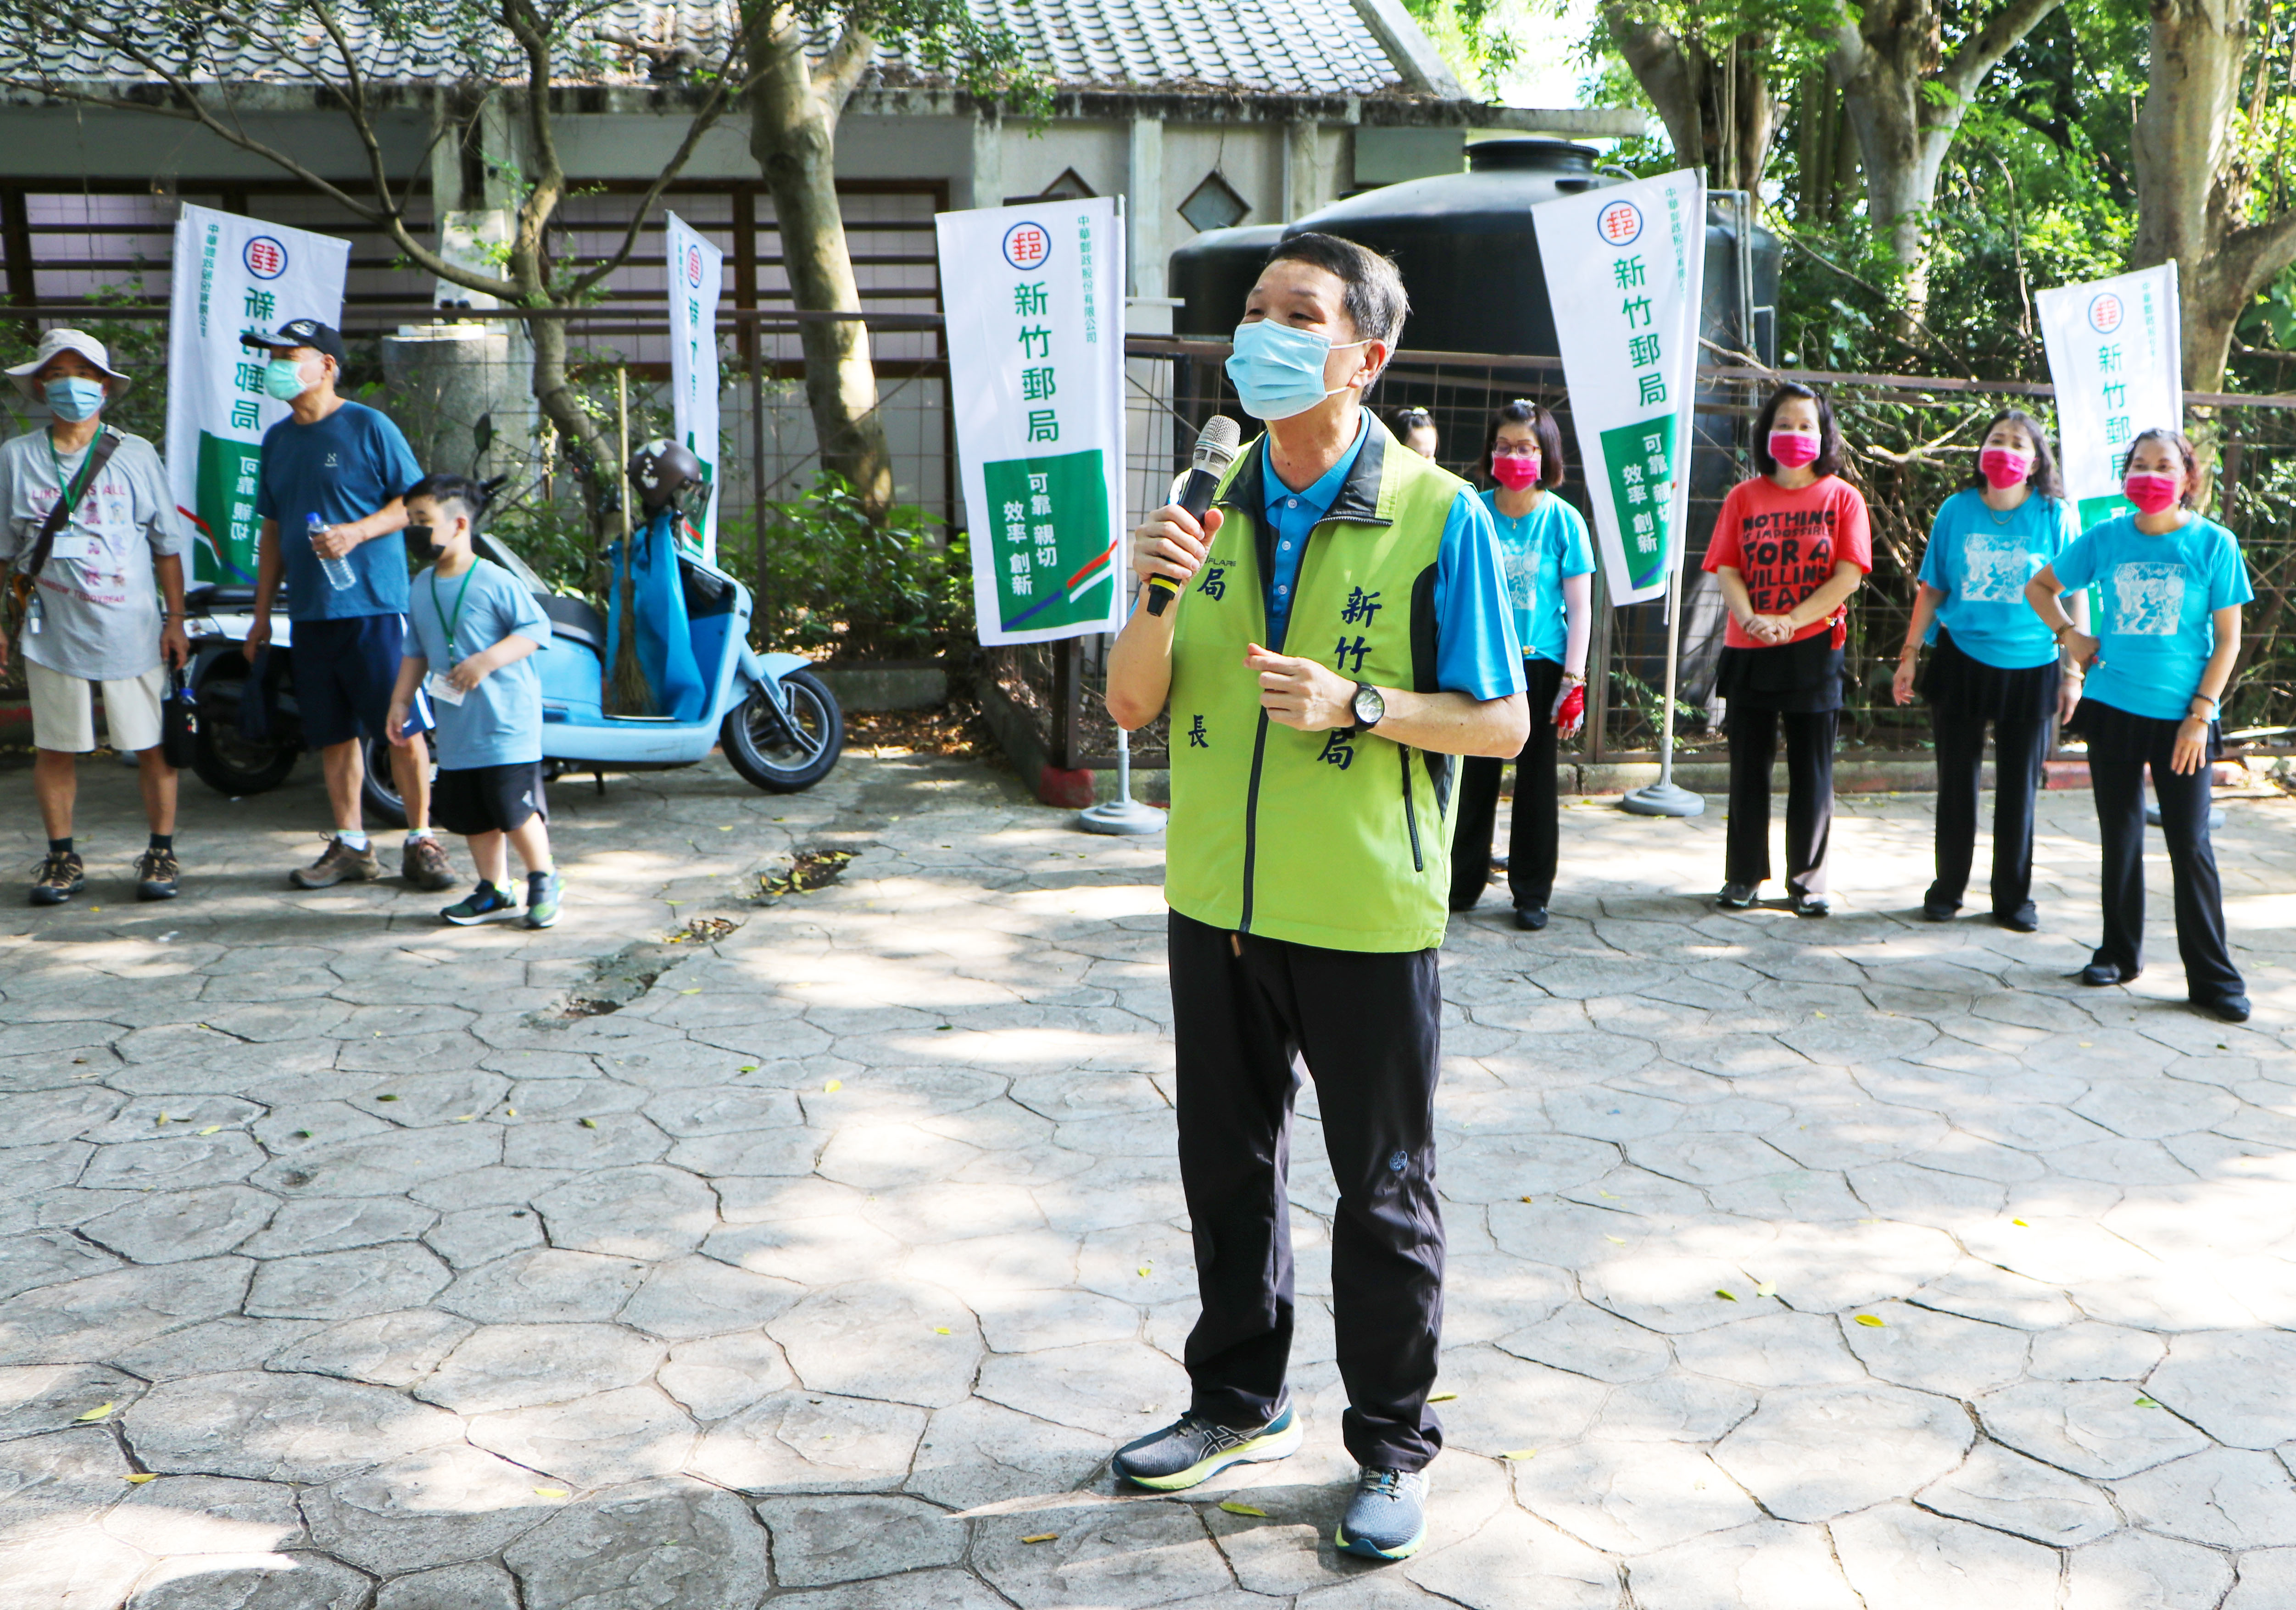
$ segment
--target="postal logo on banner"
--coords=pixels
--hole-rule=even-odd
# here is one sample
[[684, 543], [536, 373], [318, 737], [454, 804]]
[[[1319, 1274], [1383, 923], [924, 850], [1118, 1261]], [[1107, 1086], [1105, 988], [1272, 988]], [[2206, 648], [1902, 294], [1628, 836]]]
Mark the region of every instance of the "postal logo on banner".
[[1633, 202], [1621, 200], [1605, 206], [1597, 216], [1597, 230], [1604, 242], [1616, 249], [1634, 243], [1640, 236], [1643, 227], [1643, 217], [1640, 209]]
[[2101, 334], [2110, 334], [2120, 328], [2125, 317], [2125, 310], [2120, 295], [2106, 292], [2095, 297], [2089, 303], [2088, 318], [2092, 329]]
[[1024, 220], [1013, 226], [1005, 232], [1003, 241], [1003, 251], [1006, 263], [1014, 269], [1028, 271], [1041, 267], [1051, 254], [1050, 238], [1045, 228], [1034, 220]]
[[245, 243], [242, 257], [245, 267], [255, 278], [265, 281], [275, 280], [286, 272], [289, 254], [280, 242], [270, 235], [257, 235]]
[[701, 254], [698, 245], [689, 244], [685, 255], [685, 274], [689, 286], [697, 289], [701, 285], [703, 275], [703, 265]]

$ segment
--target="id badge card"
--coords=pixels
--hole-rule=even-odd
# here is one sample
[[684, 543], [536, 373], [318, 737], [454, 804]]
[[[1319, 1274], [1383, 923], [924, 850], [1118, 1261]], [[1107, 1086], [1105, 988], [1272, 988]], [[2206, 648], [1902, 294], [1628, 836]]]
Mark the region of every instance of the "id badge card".
[[81, 530], [68, 530], [58, 534], [52, 544], [50, 554], [52, 558], [70, 561], [85, 564], [94, 564], [108, 558], [108, 546], [102, 532]]
[[457, 707], [464, 702], [466, 695], [464, 692], [455, 687], [445, 674], [433, 671], [425, 678], [425, 690], [435, 702]]

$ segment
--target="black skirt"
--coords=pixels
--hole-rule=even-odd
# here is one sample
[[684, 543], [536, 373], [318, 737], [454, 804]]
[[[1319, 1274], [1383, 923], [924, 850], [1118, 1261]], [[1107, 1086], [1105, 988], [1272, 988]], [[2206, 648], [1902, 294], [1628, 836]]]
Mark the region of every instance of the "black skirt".
[[2062, 679], [2061, 667], [2054, 658], [2040, 667], [2018, 669], [1998, 669], [1970, 655], [1955, 645], [1949, 632], [1941, 628], [1921, 683], [1921, 692], [1938, 718], [1959, 724], [2046, 725], [2057, 700]]
[[1723, 647], [1718, 659], [1715, 693], [1734, 709], [1765, 710], [1792, 713], [1815, 713], [1841, 709], [1846, 648], [1834, 646], [1830, 631], [1821, 631], [1794, 643], [1761, 648]]
[[[2152, 752], [2154, 746], [2173, 744], [2180, 721], [2142, 716], [2084, 696], [2064, 729], [2066, 735], [2083, 739], [2095, 756], [2125, 760], [2142, 759]], [[2222, 759], [2224, 749], [2220, 721], [2210, 721], [2203, 757], [2211, 763]]]

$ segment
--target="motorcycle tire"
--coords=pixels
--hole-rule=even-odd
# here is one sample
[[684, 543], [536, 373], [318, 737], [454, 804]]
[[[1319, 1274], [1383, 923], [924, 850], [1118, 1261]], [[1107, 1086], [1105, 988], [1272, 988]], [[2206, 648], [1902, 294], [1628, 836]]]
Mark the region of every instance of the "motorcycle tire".
[[785, 715], [767, 686], [754, 687], [748, 699], [727, 713], [721, 725], [721, 746], [733, 768], [750, 784], [772, 793], [807, 790], [829, 774], [841, 754], [844, 735], [841, 711], [831, 690], [810, 671], [794, 670], [780, 678], [789, 713]]
[[277, 739], [250, 742], [240, 734], [236, 718], [245, 676], [223, 669], [201, 680], [198, 691], [201, 717], [192, 769], [203, 783], [227, 797], [237, 798], [270, 792], [281, 785], [293, 770], [300, 747]]
[[391, 768], [392, 746], [383, 738], [366, 739], [362, 753], [364, 763], [361, 798], [362, 817], [386, 826], [402, 828], [408, 825], [406, 809]]

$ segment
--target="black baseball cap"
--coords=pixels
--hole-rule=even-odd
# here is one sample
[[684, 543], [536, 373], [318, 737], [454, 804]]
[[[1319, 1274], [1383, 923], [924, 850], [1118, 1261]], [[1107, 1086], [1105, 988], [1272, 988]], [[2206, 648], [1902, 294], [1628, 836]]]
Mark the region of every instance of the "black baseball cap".
[[283, 323], [272, 333], [251, 330], [242, 336], [242, 345], [275, 350], [308, 347], [334, 359], [340, 367], [347, 363], [347, 349], [340, 333], [329, 324], [309, 318], [293, 318]]

